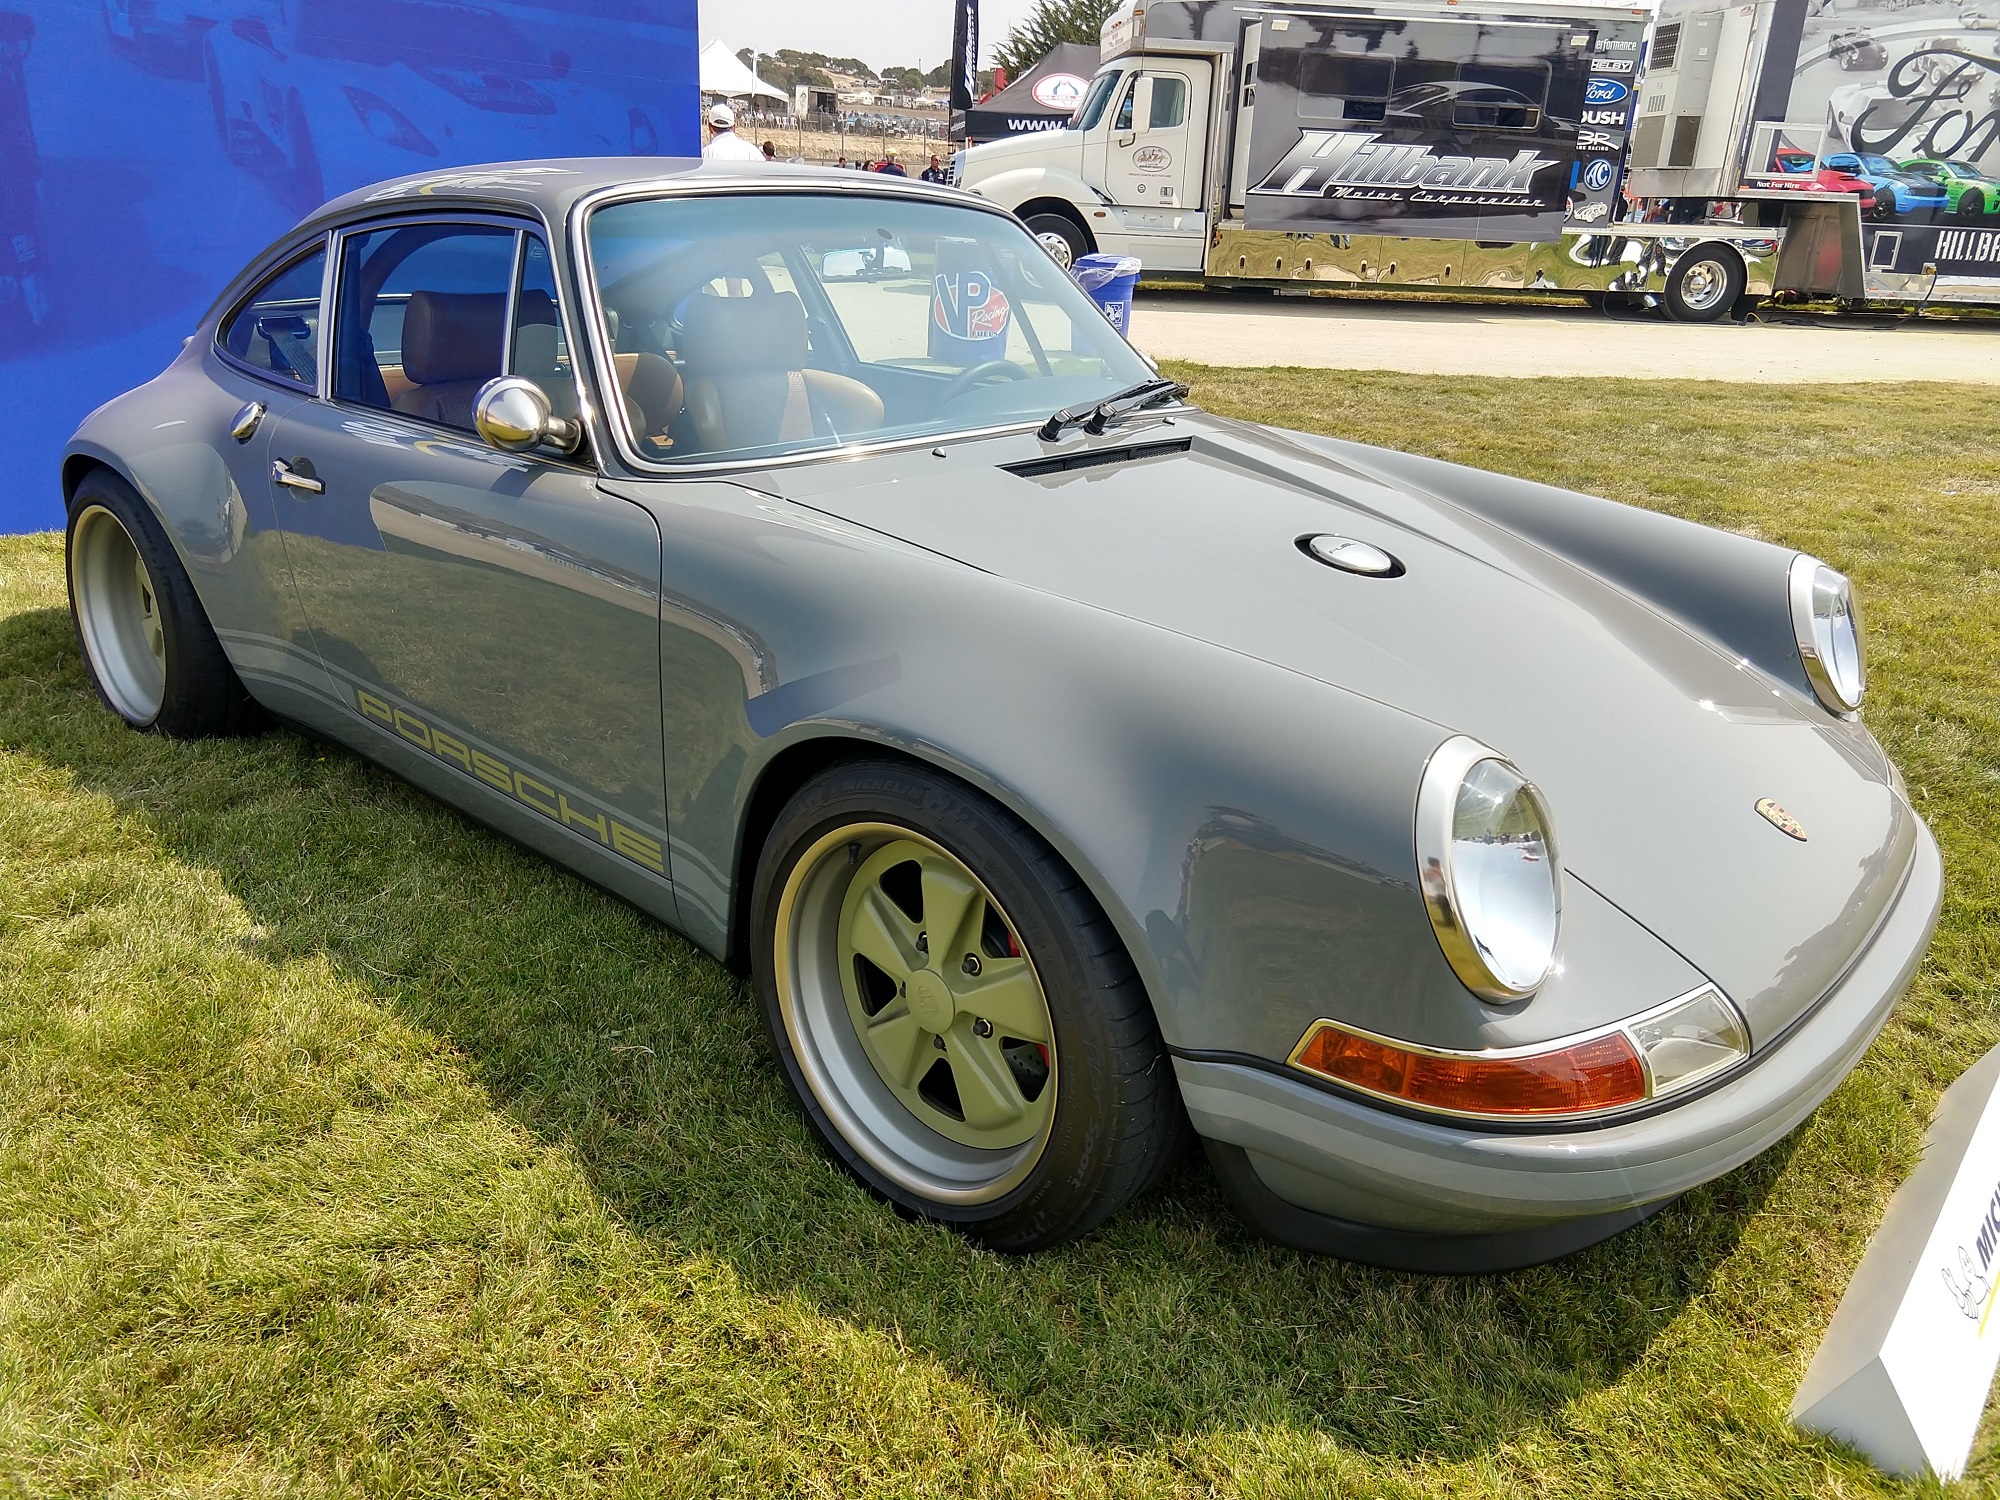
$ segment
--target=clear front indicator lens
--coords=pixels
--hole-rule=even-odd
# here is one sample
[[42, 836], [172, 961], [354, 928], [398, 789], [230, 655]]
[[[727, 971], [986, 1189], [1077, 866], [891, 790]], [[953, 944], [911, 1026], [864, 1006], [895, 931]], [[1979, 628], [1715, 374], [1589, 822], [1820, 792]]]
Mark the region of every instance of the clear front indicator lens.
[[1745, 1061], [1750, 1052], [1748, 1029], [1732, 1004], [1713, 986], [1708, 986], [1618, 1025], [1537, 1047], [1473, 1052], [1424, 1048], [1323, 1019], [1310, 1026], [1290, 1060], [1296, 1067], [1369, 1095], [1427, 1111], [1472, 1118], [1508, 1119], [1586, 1116], [1627, 1108], [1688, 1091]]
[[1860, 708], [1866, 689], [1865, 657], [1859, 616], [1851, 580], [1814, 558], [1802, 553], [1793, 559], [1789, 575], [1790, 608], [1801, 660], [1814, 692], [1825, 706], [1837, 713], [1850, 713]]
[[1538, 990], [1554, 966], [1561, 919], [1560, 869], [1550, 820], [1539, 791], [1513, 766], [1471, 739], [1457, 738], [1438, 748], [1427, 767], [1418, 795], [1416, 839], [1420, 879], [1429, 916], [1441, 948], [1462, 983], [1482, 998], [1503, 1003], [1522, 999]]
[[1684, 1091], [1733, 1066], [1748, 1056], [1750, 1045], [1747, 1027], [1733, 1005], [1712, 987], [1700, 990], [1670, 1007], [1627, 1025], [1627, 1031], [1643, 1056], [1651, 1079], [1651, 1096], [1658, 1097]]

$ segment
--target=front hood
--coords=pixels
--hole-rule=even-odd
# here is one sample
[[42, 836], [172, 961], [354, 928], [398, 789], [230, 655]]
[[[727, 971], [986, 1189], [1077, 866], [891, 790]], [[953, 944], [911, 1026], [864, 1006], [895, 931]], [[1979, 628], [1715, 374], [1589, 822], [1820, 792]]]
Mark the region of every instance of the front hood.
[[[1028, 585], [1232, 649], [1424, 717], [1446, 736], [1467, 733], [1513, 759], [1547, 793], [1566, 870], [1656, 934], [1736, 999], [1761, 1045], [1799, 1016], [1840, 974], [1895, 896], [1915, 846], [1915, 822], [1874, 739], [1633, 596], [1439, 496], [1369, 475], [1266, 429], [1202, 416], [1127, 428], [1103, 444], [1130, 448], [1185, 444], [1185, 450], [1029, 478], [997, 466], [1079, 449], [1006, 438], [869, 463], [810, 465], [781, 473], [773, 486], [798, 502]], [[1317, 532], [1354, 537], [1390, 552], [1408, 571], [1399, 578], [1359, 578], [1310, 559], [1296, 543]], [[1809, 833], [1806, 843], [1788, 837], [1754, 810], [1767, 797], [1782, 805]], [[1246, 736], [1286, 732], [1276, 724], [1242, 726]]]
[[963, 167], [962, 186], [975, 189], [979, 183], [1019, 166], [1043, 164], [1068, 156], [1080, 157], [1082, 134], [1074, 129], [1031, 133], [980, 144], [967, 149], [961, 155]]

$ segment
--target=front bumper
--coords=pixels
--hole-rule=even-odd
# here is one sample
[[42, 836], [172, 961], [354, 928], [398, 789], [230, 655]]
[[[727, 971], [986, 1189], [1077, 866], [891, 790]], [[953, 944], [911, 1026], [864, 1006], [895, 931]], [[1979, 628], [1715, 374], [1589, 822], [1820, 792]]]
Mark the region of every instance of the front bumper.
[[1614, 1234], [1669, 1200], [1758, 1156], [1803, 1121], [1859, 1062], [1923, 960], [1942, 900], [1942, 867], [1936, 843], [1919, 822], [1919, 839], [1902, 890], [1865, 949], [1806, 1019], [1730, 1081], [1675, 1107], [1628, 1122], [1554, 1132], [1469, 1129], [1388, 1112], [1268, 1068], [1211, 1058], [1175, 1057], [1177, 1076], [1193, 1125], [1206, 1140], [1223, 1185], [1248, 1220], [1280, 1242], [1379, 1264], [1435, 1271], [1486, 1271], [1537, 1263]]

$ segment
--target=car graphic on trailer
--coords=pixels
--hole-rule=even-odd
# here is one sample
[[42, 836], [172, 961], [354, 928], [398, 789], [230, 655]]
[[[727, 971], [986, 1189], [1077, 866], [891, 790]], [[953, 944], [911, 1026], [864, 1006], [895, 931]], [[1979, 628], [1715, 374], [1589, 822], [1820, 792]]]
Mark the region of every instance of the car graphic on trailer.
[[71, 606], [93, 683], [133, 728], [189, 737], [249, 731], [272, 715], [337, 741], [655, 915], [747, 973], [783, 1078], [830, 1154], [884, 1200], [1016, 1252], [1079, 1237], [1161, 1179], [1191, 1126], [1237, 1211], [1280, 1242], [1381, 1264], [1455, 1272], [1528, 1265], [1603, 1239], [1784, 1139], [1857, 1064], [1923, 957], [1942, 897], [1939, 852], [1860, 712], [1867, 684], [1853, 590], [1839, 572], [1794, 549], [1494, 473], [1205, 414], [1131, 348], [1022, 224], [996, 206], [944, 187], [829, 170], [568, 158], [414, 175], [325, 206], [244, 267], [164, 373], [90, 415], [62, 468]]
[[2000, 183], [1973, 164], [1956, 160], [1917, 157], [1902, 161], [1898, 166], [1902, 172], [1929, 181], [1943, 190], [1946, 195], [1945, 213], [1956, 219], [1978, 222], [2000, 210]]

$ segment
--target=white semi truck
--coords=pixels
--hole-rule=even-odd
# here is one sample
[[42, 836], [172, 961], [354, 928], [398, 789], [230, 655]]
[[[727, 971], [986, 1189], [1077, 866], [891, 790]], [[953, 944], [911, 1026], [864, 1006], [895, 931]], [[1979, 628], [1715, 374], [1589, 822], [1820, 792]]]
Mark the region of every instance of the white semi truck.
[[1015, 211], [1062, 261], [1098, 249], [1136, 255], [1149, 272], [1192, 273], [1226, 286], [1344, 284], [1485, 295], [1562, 293], [1657, 299], [1682, 320], [1713, 321], [1768, 296], [2000, 302], [2000, 182], [1982, 176], [2000, 121], [1974, 119], [2000, 75], [1996, 23], [1939, 0], [1875, 9], [1876, 0], [1669, 0], [1664, 10], [1572, 0], [1300, 0], [1129, 0], [1104, 24], [1101, 67], [1068, 129], [976, 146], [959, 154], [958, 183]]

